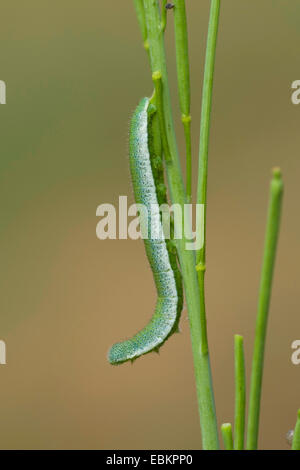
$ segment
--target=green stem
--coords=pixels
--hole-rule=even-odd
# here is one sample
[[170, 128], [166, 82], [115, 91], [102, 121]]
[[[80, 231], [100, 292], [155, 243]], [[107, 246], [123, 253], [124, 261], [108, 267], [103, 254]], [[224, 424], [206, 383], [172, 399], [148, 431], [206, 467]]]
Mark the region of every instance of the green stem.
[[192, 199], [192, 159], [191, 136], [191, 116], [189, 115], [182, 114], [181, 119], [183, 124], [184, 130], [185, 139], [186, 147], [186, 194], [187, 204], [191, 203]]
[[298, 415], [296, 424], [294, 432], [293, 440], [292, 445], [292, 450], [300, 450], [300, 410], [298, 410]]
[[206, 206], [207, 170], [208, 148], [211, 110], [213, 83], [214, 68], [220, 8], [220, 0], [212, 0], [211, 4], [210, 17], [208, 31], [207, 45], [204, 76], [200, 130], [199, 163], [198, 185], [197, 196], [197, 203], [203, 206], [204, 210], [202, 227], [201, 227], [203, 244], [201, 249], [197, 251], [196, 262], [196, 268], [200, 295], [199, 326], [199, 332], [201, 336], [200, 345], [200, 352], [202, 357], [209, 357], [208, 346], [206, 316], [205, 293], [205, 273], [206, 267], [205, 263], [206, 231]]
[[255, 335], [251, 380], [248, 422], [247, 449], [252, 450], [257, 449], [259, 425], [260, 404], [263, 372], [265, 343], [266, 339], [267, 325], [273, 275], [280, 221], [281, 206], [283, 190], [283, 186], [280, 169], [276, 168], [273, 171], [273, 176], [270, 189], [270, 198], [266, 231], [264, 252], [259, 295], [258, 310]]
[[167, 24], [167, 11], [166, 6], [168, 2], [166, 1], [168, 0], [162, 0], [161, 15], [161, 28], [163, 32], [165, 31]]
[[203, 241], [202, 248], [197, 251], [196, 262], [196, 269], [198, 273], [198, 280], [201, 299], [200, 302], [200, 317], [202, 337], [201, 343], [203, 355], [208, 351], [208, 346], [206, 320], [205, 293], [205, 277], [206, 263], [205, 259], [206, 243], [206, 219], [207, 177], [207, 167], [210, 121], [212, 97], [214, 68], [220, 8], [220, 0], [212, 0], [211, 5], [208, 33], [204, 77], [202, 100], [202, 107], [200, 127], [199, 165], [197, 197], [197, 203], [203, 206], [203, 222], [201, 228], [202, 233], [200, 237]]
[[132, 0], [134, 1], [134, 5], [136, 12], [137, 17], [143, 41], [144, 47], [147, 52], [149, 51], [149, 46], [147, 38], [147, 30], [145, 16], [144, 5], [143, 0]]
[[155, 99], [159, 120], [161, 132], [161, 135], [163, 150], [166, 162], [172, 162], [172, 156], [171, 156], [168, 142], [168, 138], [165, 125], [164, 108], [163, 102], [162, 79], [162, 75], [160, 71], [156, 71], [152, 73], [152, 79], [154, 84], [155, 92]]
[[235, 361], [235, 415], [234, 438], [234, 446], [235, 450], [243, 450], [244, 448], [245, 415], [246, 395], [245, 378], [245, 364], [243, 342], [243, 337], [239, 335], [235, 335], [234, 339]]
[[232, 428], [231, 423], [225, 423], [221, 425], [221, 430], [224, 446], [225, 450], [233, 450], [233, 443]]
[[176, 54], [177, 76], [178, 88], [181, 114], [181, 118], [184, 128], [186, 148], [186, 191], [187, 203], [191, 203], [192, 191], [192, 166], [191, 143], [191, 127], [190, 104], [190, 82], [189, 65], [188, 42], [187, 24], [186, 15], [185, 0], [175, 0], [174, 5], [174, 16], [175, 38]]
[[[206, 211], [207, 189], [208, 155], [209, 140], [212, 100], [213, 84], [215, 61], [219, 21], [220, 5], [220, 0], [212, 0], [211, 3], [210, 15], [208, 31], [206, 55], [202, 99], [202, 104], [200, 128], [199, 162], [198, 177], [197, 204], [204, 204], [204, 221], [202, 229], [203, 231], [203, 247], [197, 253], [197, 266], [200, 271], [205, 271], [206, 230]], [[199, 278], [200, 282], [202, 282], [202, 278]]]
[[[203, 348], [201, 344], [202, 332], [201, 330], [199, 292], [195, 267], [195, 257], [193, 252], [186, 249], [186, 237], [178, 241], [178, 251], [185, 289], [191, 328], [191, 334], [195, 373], [200, 419], [202, 434], [203, 449], [215, 449], [219, 448], [214, 399], [208, 350], [203, 355]], [[161, 20], [158, 0], [144, 0], [145, 12], [150, 52], [151, 68], [152, 72], [161, 72], [162, 97], [166, 136], [171, 158], [166, 163], [166, 168], [172, 203], [180, 204], [183, 209], [186, 199], [185, 193], [177, 148], [172, 115], [164, 45], [163, 32], [160, 27]]]

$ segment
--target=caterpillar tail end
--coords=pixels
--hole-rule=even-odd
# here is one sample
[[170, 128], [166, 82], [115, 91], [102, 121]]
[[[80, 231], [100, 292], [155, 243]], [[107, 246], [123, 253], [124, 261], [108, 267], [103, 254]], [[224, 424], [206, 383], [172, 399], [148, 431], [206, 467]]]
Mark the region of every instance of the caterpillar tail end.
[[115, 343], [110, 349], [108, 352], [107, 356], [108, 362], [112, 365], [119, 365], [131, 359], [125, 356], [124, 355], [124, 349], [123, 351], [122, 343]]
[[107, 359], [111, 365], [119, 365], [130, 361], [132, 364], [141, 354], [142, 356], [143, 352], [138, 352], [135, 350], [133, 350], [134, 345], [132, 345], [132, 340], [127, 340], [127, 341], [115, 343], [108, 352]]

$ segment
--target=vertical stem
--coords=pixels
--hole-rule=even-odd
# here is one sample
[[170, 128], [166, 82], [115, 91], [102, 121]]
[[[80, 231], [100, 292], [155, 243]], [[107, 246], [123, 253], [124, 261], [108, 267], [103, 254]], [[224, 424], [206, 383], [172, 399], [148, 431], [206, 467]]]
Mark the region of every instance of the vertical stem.
[[293, 440], [292, 445], [292, 450], [300, 450], [300, 410], [298, 410], [298, 415], [296, 424], [294, 432]]
[[[206, 210], [207, 188], [208, 154], [209, 140], [210, 126], [212, 102], [213, 82], [218, 31], [220, 7], [220, 0], [212, 0], [211, 3], [210, 15], [208, 31], [206, 55], [202, 99], [202, 104], [200, 128], [199, 164], [198, 177], [197, 204], [204, 204], [204, 223], [202, 228], [203, 232], [203, 237], [204, 243], [202, 248], [197, 253], [197, 264], [200, 271], [205, 271], [206, 232]], [[202, 282], [202, 277], [199, 278], [200, 282]]]
[[245, 415], [246, 393], [245, 380], [245, 364], [243, 342], [243, 337], [239, 335], [235, 335], [234, 339], [235, 361], [235, 415], [234, 438], [234, 446], [235, 450], [243, 450], [244, 448]]
[[267, 325], [273, 275], [277, 244], [280, 222], [281, 206], [283, 191], [283, 186], [280, 169], [274, 168], [270, 189], [270, 197], [263, 260], [259, 297], [254, 346], [250, 392], [250, 396], [248, 422], [247, 449], [252, 450], [257, 449], [259, 425], [260, 404], [263, 372], [265, 343], [266, 339]]
[[167, 10], [166, 6], [167, 4], [167, 0], [162, 0], [161, 5], [161, 28], [163, 32], [165, 31], [167, 24]]
[[220, 0], [212, 0], [211, 5], [207, 44], [205, 67], [204, 76], [201, 117], [200, 130], [199, 165], [197, 199], [197, 203], [204, 206], [204, 212], [203, 223], [201, 228], [202, 232], [203, 246], [197, 253], [196, 260], [196, 266], [200, 295], [199, 316], [200, 324], [199, 328], [201, 336], [200, 347], [200, 355], [202, 359], [206, 358], [209, 363], [209, 356], [206, 319], [205, 292], [204, 277], [205, 279], [205, 268], [206, 224], [206, 202], [207, 170], [208, 147], [213, 84], [214, 67], [215, 59], [220, 7]]
[[175, 38], [176, 54], [177, 76], [179, 97], [181, 113], [181, 118], [184, 128], [186, 147], [186, 191], [187, 203], [191, 203], [192, 189], [192, 166], [191, 143], [191, 127], [190, 104], [190, 84], [189, 65], [188, 42], [187, 24], [186, 15], [185, 0], [174, 0], [174, 16]]
[[206, 265], [205, 263], [206, 241], [206, 209], [207, 187], [207, 168], [210, 122], [212, 101], [213, 83], [214, 69], [218, 29], [220, 8], [220, 0], [211, 0], [211, 6], [208, 33], [206, 54], [204, 76], [200, 130], [199, 163], [197, 198], [197, 203], [203, 205], [204, 210], [202, 228], [201, 226], [203, 245], [201, 249], [197, 251], [196, 262], [196, 269], [198, 273], [198, 280], [201, 298], [200, 305], [201, 310], [200, 313], [202, 336], [202, 342], [203, 354], [205, 354], [208, 347], [206, 321], [205, 294], [205, 290], [204, 286]]
[[233, 443], [232, 428], [231, 423], [225, 423], [221, 425], [221, 431], [225, 450], [233, 450]]
[[163, 100], [162, 79], [162, 75], [160, 71], [157, 71], [152, 73], [152, 79], [154, 84], [155, 94], [155, 101], [157, 109], [159, 120], [161, 132], [161, 136], [162, 144], [164, 155], [166, 162], [172, 162], [172, 156], [170, 153], [167, 134], [165, 124]]
[[182, 114], [181, 119], [183, 124], [186, 146], [186, 199], [188, 204], [191, 203], [192, 197], [192, 159], [191, 136], [191, 115]]
[[149, 45], [147, 39], [147, 31], [146, 24], [144, 7], [143, 0], [132, 0], [134, 1], [134, 5], [136, 12], [137, 17], [142, 37], [145, 50], [148, 51], [149, 49]]
[[[191, 334], [195, 373], [203, 445], [203, 449], [215, 449], [219, 447], [214, 400], [209, 357], [207, 350], [205, 355], [201, 354], [203, 350], [201, 343], [202, 335], [202, 327], [199, 315], [200, 308], [199, 301], [199, 290], [195, 268], [195, 257], [193, 252], [186, 249], [186, 238], [182, 237], [177, 246], [184, 284], [191, 328]], [[160, 72], [161, 76], [162, 98], [165, 123], [165, 131], [167, 135], [168, 146], [170, 153], [170, 160], [165, 162], [172, 203], [177, 203], [184, 207], [186, 199], [176, 142], [172, 115], [165, 54], [163, 32], [160, 27], [161, 21], [158, 0], [144, 0], [145, 13], [150, 51], [151, 69], [153, 74]]]

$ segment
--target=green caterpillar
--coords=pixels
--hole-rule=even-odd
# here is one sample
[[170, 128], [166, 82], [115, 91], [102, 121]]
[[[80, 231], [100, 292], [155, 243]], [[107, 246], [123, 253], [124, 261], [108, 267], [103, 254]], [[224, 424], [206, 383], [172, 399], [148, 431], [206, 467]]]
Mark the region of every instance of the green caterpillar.
[[[160, 347], [174, 332], [178, 331], [178, 325], [183, 305], [183, 292], [181, 274], [178, 268], [176, 251], [171, 240], [166, 240], [163, 235], [159, 239], [155, 239], [150, 237], [144, 239], [146, 253], [149, 261], [157, 291], [157, 301], [155, 311], [149, 323], [130, 339], [114, 344], [109, 351], [108, 359], [111, 364], [119, 364], [129, 360], [133, 361], [140, 356], [153, 351], [158, 351]], [[159, 228], [163, 234], [161, 218], [159, 206], [167, 203], [166, 188], [164, 184], [164, 177], [161, 142], [158, 119], [155, 109], [148, 98], [142, 98], [132, 117], [130, 129], [130, 167], [136, 204], [143, 204], [147, 209], [147, 225], [149, 229], [148, 234], [152, 233], [151, 228]]]

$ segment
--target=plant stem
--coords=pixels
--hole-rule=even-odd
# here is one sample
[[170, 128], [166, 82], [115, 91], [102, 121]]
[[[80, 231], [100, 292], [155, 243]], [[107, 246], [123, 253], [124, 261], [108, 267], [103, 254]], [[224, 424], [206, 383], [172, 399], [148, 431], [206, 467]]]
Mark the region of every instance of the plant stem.
[[159, 120], [161, 132], [161, 137], [164, 155], [166, 162], [172, 162], [172, 156], [170, 152], [167, 135], [165, 124], [164, 111], [163, 99], [162, 80], [162, 75], [160, 71], [155, 71], [152, 75], [152, 79], [154, 84], [155, 92], [155, 101], [157, 109]]
[[225, 450], [233, 450], [233, 443], [232, 428], [231, 423], [225, 423], [221, 425], [221, 431]]
[[300, 450], [300, 410], [298, 410], [298, 415], [296, 424], [294, 432], [293, 440], [292, 445], [292, 450]]
[[234, 446], [235, 450], [243, 450], [244, 448], [245, 415], [246, 393], [245, 380], [245, 364], [243, 342], [243, 337], [239, 335], [235, 335], [234, 339], [235, 361], [235, 415], [234, 438]]
[[[186, 249], [186, 237], [182, 237], [177, 243], [180, 264], [182, 271], [190, 322], [195, 373], [203, 447], [205, 449], [217, 449], [219, 446], [210, 365], [208, 350], [203, 355], [203, 348], [201, 343], [202, 333], [202, 326], [199, 315], [200, 308], [198, 283], [195, 268], [195, 257], [193, 252]], [[186, 199], [179, 160], [174, 129], [166, 65], [163, 32], [160, 27], [161, 21], [158, 0], [144, 0], [145, 13], [150, 51], [151, 68], [152, 72], [161, 72], [162, 97], [165, 125], [165, 129], [167, 140], [171, 158], [165, 162], [171, 198], [172, 203], [180, 204], [183, 209]]]
[[[197, 203], [203, 205], [204, 210], [202, 227], [201, 227], [203, 244], [201, 249], [197, 251], [196, 262], [196, 268], [200, 295], [199, 316], [199, 333], [201, 334], [200, 347], [200, 355], [209, 362], [209, 355], [206, 318], [205, 293], [205, 283], [204, 285], [206, 265], [205, 264], [206, 230], [206, 206], [207, 170], [208, 148], [211, 109], [213, 82], [214, 66], [219, 18], [220, 6], [220, 0], [212, 0], [211, 5], [207, 44], [204, 78], [200, 130], [199, 165], [197, 199]], [[216, 421], [215, 417], [215, 426], [217, 426]]]
[[[207, 189], [208, 155], [209, 140], [212, 100], [213, 84], [216, 50], [218, 31], [220, 7], [220, 0], [212, 0], [211, 3], [210, 15], [208, 31], [207, 44], [203, 86], [200, 130], [199, 161], [198, 178], [197, 203], [204, 205], [203, 238], [204, 241], [203, 246], [197, 253], [197, 265], [200, 272], [205, 271], [206, 232], [206, 211]], [[199, 283], [204, 282], [204, 275], [199, 277]]]
[[283, 191], [283, 186], [280, 169], [274, 168], [270, 189], [270, 197], [263, 260], [259, 297], [254, 346], [250, 392], [250, 397], [248, 421], [247, 449], [252, 450], [257, 449], [259, 425], [260, 404], [263, 372], [265, 343], [266, 339], [267, 325], [273, 275], [280, 222], [281, 206]]
[[186, 15], [185, 0], [175, 0], [174, 5], [174, 16], [175, 38], [176, 54], [177, 76], [178, 88], [181, 114], [181, 118], [184, 128], [186, 148], [186, 193], [187, 203], [191, 203], [192, 193], [192, 166], [191, 143], [191, 126], [190, 103], [190, 84], [189, 65], [188, 42], [187, 24]]
[[143, 41], [143, 43], [144, 47], [147, 52], [149, 51], [149, 45], [147, 39], [147, 31], [146, 24], [144, 7], [143, 0], [132, 0], [134, 1], [134, 5], [136, 12], [137, 17]]
[[165, 31], [167, 24], [167, 11], [166, 7], [167, 3], [167, 0], [162, 0], [161, 13], [161, 28], [163, 32]]
[[207, 167], [210, 121], [212, 97], [214, 68], [220, 8], [220, 0], [211, 0], [211, 6], [208, 33], [206, 54], [204, 76], [200, 130], [199, 163], [198, 185], [197, 196], [197, 203], [203, 206], [203, 219], [201, 229], [202, 233], [200, 238], [204, 241], [201, 249], [197, 251], [196, 262], [196, 269], [198, 273], [198, 279], [200, 294], [200, 315], [202, 338], [201, 344], [202, 348], [202, 353], [205, 354], [208, 349], [207, 331], [206, 322], [205, 291], [205, 274], [206, 266], [205, 262], [206, 240], [206, 219], [207, 177]]

